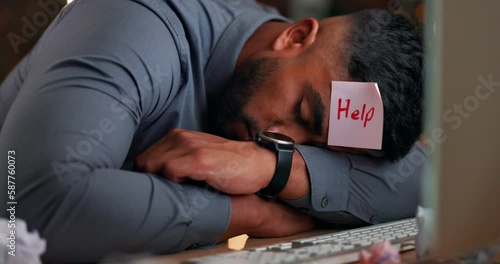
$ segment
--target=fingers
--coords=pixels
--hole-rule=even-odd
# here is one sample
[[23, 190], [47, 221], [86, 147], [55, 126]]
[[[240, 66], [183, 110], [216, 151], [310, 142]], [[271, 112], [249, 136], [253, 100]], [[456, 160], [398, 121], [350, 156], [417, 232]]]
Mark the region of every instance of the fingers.
[[188, 178], [198, 181], [203, 181], [207, 178], [205, 176], [212, 173], [209, 166], [211, 161], [210, 159], [211, 153], [205, 149], [200, 148], [193, 151], [187, 152], [182, 151], [182, 150], [170, 152], [163, 155], [162, 159], [155, 163], [156, 166], [161, 168], [161, 174], [168, 179], [177, 182], [182, 182], [184, 178], [190, 177]]
[[162, 168], [162, 162], [170, 158], [180, 157], [189, 154], [199, 148], [211, 143], [212, 144], [219, 144], [225, 141], [225, 139], [205, 133], [185, 130], [181, 129], [173, 129], [161, 139], [152, 145], [145, 151], [136, 157], [135, 169], [151, 173], [159, 173]]
[[204, 133], [175, 129], [136, 158], [135, 169], [138, 170], [161, 175], [174, 182], [179, 183], [183, 182], [188, 178], [198, 181], [204, 181], [214, 188], [229, 194], [252, 194], [268, 185], [275, 170], [275, 155], [270, 151], [257, 146], [255, 142], [233, 141]]
[[171, 131], [172, 136], [173, 135], [182, 137], [186, 136], [190, 138], [197, 139], [202, 139], [210, 142], [217, 143], [228, 140], [228, 139], [223, 138], [215, 135], [197, 131], [188, 130], [180, 129], [176, 128]]
[[183, 132], [186, 130], [178, 129], [173, 129], [159, 140], [149, 147], [142, 153], [138, 156], [136, 160], [136, 164], [138, 168], [142, 168], [145, 162], [146, 162], [150, 159], [154, 159], [154, 158], [171, 149], [174, 145], [182, 140], [177, 138], [181, 136], [186, 137], [187, 133]]
[[164, 153], [152, 157], [146, 160], [144, 164], [138, 165], [139, 169], [146, 172], [159, 174], [175, 183], [183, 183], [187, 178], [198, 181], [205, 181], [213, 187], [220, 190], [224, 190], [228, 186], [226, 176], [230, 174], [232, 176], [238, 176], [236, 171], [227, 171], [227, 160], [234, 158], [234, 154], [230, 156], [228, 152], [221, 150], [208, 148], [174, 148]]
[[240, 166], [236, 160], [246, 161], [233, 154], [223, 150], [203, 149], [198, 149], [194, 152], [186, 155], [164, 160], [162, 168], [161, 175], [174, 182], [182, 182], [187, 178], [198, 181], [204, 181], [209, 185], [228, 194], [253, 194], [261, 187], [256, 185], [254, 178], [243, 177], [243, 174], [247, 172], [244, 167]]

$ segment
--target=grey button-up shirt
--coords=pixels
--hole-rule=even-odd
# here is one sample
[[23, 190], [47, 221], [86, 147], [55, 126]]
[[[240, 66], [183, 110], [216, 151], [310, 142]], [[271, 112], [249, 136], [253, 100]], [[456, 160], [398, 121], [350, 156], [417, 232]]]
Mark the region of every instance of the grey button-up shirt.
[[[76, 0], [62, 11], [32, 50], [0, 86], [0, 150], [5, 156], [8, 150], [16, 150], [16, 216], [26, 220], [30, 229], [37, 229], [48, 241], [45, 261], [93, 261], [112, 252], [150, 251], [156, 253], [174, 252], [192, 247], [212, 245], [226, 229], [230, 215], [229, 197], [205, 186], [175, 184], [155, 175], [129, 171], [136, 156], [174, 127], [207, 132], [207, 96], [218, 93], [230, 80], [238, 56], [245, 42], [260, 25], [269, 20], [287, 21], [272, 9], [260, 7], [250, 0]], [[344, 223], [357, 219], [374, 223], [412, 216], [417, 205], [421, 164], [408, 157], [397, 163], [367, 157], [334, 152], [309, 146], [297, 146], [307, 165], [311, 181], [311, 195], [289, 203], [329, 223]], [[423, 157], [422, 149], [417, 146], [409, 155]], [[7, 181], [1, 181], [0, 188], [5, 193]], [[6, 211], [2, 209], [1, 216], [6, 217]], [[8, 164], [0, 163], [1, 170]]]

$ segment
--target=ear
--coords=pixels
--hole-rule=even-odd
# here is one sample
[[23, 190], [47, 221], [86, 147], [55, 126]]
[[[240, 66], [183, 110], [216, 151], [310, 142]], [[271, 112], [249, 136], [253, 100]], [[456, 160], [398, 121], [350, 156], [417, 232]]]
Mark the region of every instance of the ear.
[[317, 20], [313, 18], [305, 18], [287, 27], [284, 31], [280, 33], [273, 43], [272, 47], [274, 51], [290, 50], [294, 50], [299, 51], [308, 48], [311, 44], [315, 42], [316, 38], [318, 32], [319, 24]]

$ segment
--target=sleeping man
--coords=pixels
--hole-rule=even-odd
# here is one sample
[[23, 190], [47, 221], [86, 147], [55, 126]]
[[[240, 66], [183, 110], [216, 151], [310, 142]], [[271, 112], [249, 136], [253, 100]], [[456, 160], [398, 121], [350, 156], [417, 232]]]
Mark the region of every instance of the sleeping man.
[[[310, 17], [293, 23], [269, 8], [259, 6], [252, 1], [201, 0], [185, 1], [155, 0], [78, 0], [63, 9], [33, 49], [0, 86], [0, 151], [15, 150], [17, 163], [16, 180], [16, 217], [23, 219], [47, 241], [47, 251], [43, 256], [44, 261], [67, 262], [92, 262], [114, 252], [136, 252], [169, 253], [213, 244], [238, 234], [263, 237], [284, 236], [312, 229], [316, 220], [334, 224], [374, 224], [413, 216], [418, 203], [423, 151], [416, 141], [422, 129], [422, 45], [413, 26], [401, 16], [373, 10], [318, 21]], [[385, 117], [382, 150], [376, 154], [363, 149], [327, 147], [331, 81], [378, 82], [383, 100]], [[281, 156], [276, 148], [276, 139], [285, 139]], [[273, 199], [261, 199], [256, 192]]]

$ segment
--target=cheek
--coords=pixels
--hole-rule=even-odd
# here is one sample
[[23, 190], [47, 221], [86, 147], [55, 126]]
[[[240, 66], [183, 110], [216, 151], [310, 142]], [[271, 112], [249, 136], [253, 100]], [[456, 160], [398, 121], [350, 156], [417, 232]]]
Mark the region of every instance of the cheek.
[[[318, 139], [315, 140], [315, 143], [317, 143], [322, 146], [327, 146], [328, 140], [328, 127], [327, 128], [326, 133], [318, 138]], [[327, 127], [328, 125], [328, 123], [327, 121]]]
[[251, 95], [247, 105], [243, 110], [244, 114], [249, 117], [255, 119], [261, 128], [266, 128], [272, 126], [285, 126], [289, 129], [293, 128], [295, 120], [294, 105], [299, 101], [299, 91], [296, 86], [296, 82], [292, 82], [289, 77], [287, 79], [281, 75], [277, 75], [275, 78], [269, 79], [263, 82], [263, 86], [261, 86]]
[[268, 88], [269, 86], [262, 86], [257, 89], [257, 91], [250, 95], [248, 103], [243, 110], [245, 114], [254, 118], [262, 118], [266, 117], [267, 118], [276, 106], [279, 101], [276, 97], [273, 89]]
[[266, 123], [265, 120], [269, 118], [269, 113], [274, 107], [273, 105], [268, 102], [268, 97], [253, 96], [247, 105], [243, 110], [244, 114], [249, 117], [257, 121], [260, 125], [264, 125]]

